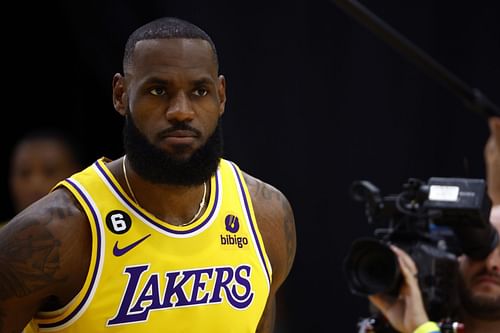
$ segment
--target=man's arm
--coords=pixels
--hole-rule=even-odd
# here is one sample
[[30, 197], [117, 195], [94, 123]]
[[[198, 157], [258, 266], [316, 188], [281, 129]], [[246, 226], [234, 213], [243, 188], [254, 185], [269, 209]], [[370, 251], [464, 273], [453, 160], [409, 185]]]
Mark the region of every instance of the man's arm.
[[372, 295], [368, 297], [371, 303], [377, 307], [387, 319], [394, 328], [400, 332], [409, 333], [415, 332], [416, 329], [429, 321], [423, 302], [420, 289], [418, 284], [417, 275], [418, 271], [415, 263], [409, 255], [395, 246], [390, 246], [397, 257], [399, 265], [403, 278], [403, 282], [397, 297], [381, 294]]
[[38, 201], [14, 217], [0, 232], [0, 332], [21, 332], [26, 325], [36, 312], [40, 310], [54, 310], [67, 304], [78, 292], [83, 285], [88, 268], [91, 250], [91, 240], [90, 229], [85, 216], [71, 194], [63, 189], [58, 189]]
[[288, 200], [281, 192], [272, 186], [250, 176], [245, 173], [245, 178], [251, 195], [257, 222], [259, 227], [272, 268], [273, 274], [270, 295], [264, 312], [257, 330], [258, 333], [269, 333], [273, 332], [275, 323], [276, 305], [276, 293], [287, 277], [292, 267], [295, 255], [296, 247], [296, 235], [294, 217], [292, 209]]

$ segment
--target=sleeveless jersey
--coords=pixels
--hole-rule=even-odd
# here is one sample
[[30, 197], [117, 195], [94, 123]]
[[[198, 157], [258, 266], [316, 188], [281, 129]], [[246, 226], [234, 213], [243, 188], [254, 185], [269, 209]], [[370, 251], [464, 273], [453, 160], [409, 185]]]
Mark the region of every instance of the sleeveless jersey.
[[39, 313], [34, 320], [38, 325], [40, 332], [173, 332], [239, 332], [255, 332], [268, 298], [271, 280], [271, 268], [255, 218], [249, 193], [241, 171], [233, 162], [221, 159], [217, 172], [212, 176], [209, 203], [203, 215], [191, 224], [183, 227], [172, 225], [157, 218], [137, 205], [120, 186], [105, 164], [109, 160], [103, 157], [84, 170], [59, 183], [56, 187], [63, 186], [73, 194], [84, 209], [89, 221], [92, 234], [92, 253], [89, 270], [83, 288], [69, 304], [59, 311]]

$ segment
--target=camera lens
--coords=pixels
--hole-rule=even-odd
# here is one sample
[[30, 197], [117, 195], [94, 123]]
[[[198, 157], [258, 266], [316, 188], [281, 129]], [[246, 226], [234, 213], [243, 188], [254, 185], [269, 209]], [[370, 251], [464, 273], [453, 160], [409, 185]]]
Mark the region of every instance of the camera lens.
[[400, 274], [398, 262], [396, 256], [387, 245], [377, 240], [371, 239], [358, 239], [352, 245], [344, 264], [344, 269], [351, 291], [356, 294], [364, 296], [380, 293], [380, 292], [391, 294], [398, 291], [397, 288], [400, 282]]

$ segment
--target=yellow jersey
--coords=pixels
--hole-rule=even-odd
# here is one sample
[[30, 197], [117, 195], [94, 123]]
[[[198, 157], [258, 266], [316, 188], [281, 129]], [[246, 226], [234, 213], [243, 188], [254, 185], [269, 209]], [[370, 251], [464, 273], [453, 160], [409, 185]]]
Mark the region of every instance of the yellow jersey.
[[241, 171], [236, 164], [221, 158], [218, 169], [211, 179], [211, 190], [207, 208], [202, 216], [187, 226], [175, 226], [157, 218], [136, 204], [121, 187], [106, 165], [107, 159], [101, 158], [84, 170], [59, 183], [56, 187], [65, 187], [75, 196], [87, 215], [92, 233], [92, 253], [89, 270], [83, 288], [69, 304], [59, 311], [38, 313], [34, 320], [40, 332], [182, 332], [187, 333], [214, 332], [255, 332], [269, 295], [272, 271], [256, 221], [249, 193]]

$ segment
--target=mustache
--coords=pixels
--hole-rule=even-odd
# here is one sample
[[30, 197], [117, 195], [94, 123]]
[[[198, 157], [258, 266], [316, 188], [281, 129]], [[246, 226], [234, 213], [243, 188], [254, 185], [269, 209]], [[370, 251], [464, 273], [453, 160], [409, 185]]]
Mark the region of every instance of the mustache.
[[481, 272], [476, 273], [473, 277], [474, 280], [484, 278], [490, 278], [494, 280], [499, 284], [500, 284], [500, 272], [496, 271], [492, 271], [485, 268], [480, 271]]
[[174, 125], [168, 128], [163, 130], [158, 133], [158, 137], [162, 138], [168, 136], [172, 133], [176, 131], [188, 131], [192, 132], [197, 136], [201, 136], [201, 132], [195, 128], [186, 123], [177, 123]]

